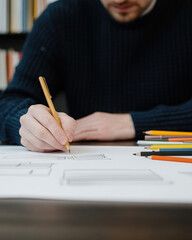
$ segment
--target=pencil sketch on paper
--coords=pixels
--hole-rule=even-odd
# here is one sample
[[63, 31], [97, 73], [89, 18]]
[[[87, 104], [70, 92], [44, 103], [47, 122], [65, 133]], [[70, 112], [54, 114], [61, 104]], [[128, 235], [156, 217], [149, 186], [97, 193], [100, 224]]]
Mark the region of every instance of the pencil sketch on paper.
[[51, 173], [52, 168], [53, 164], [41, 163], [14, 163], [8, 162], [10, 163], [5, 163], [1, 162], [0, 165], [0, 177], [5, 176], [49, 176]]
[[6, 155], [5, 153], [5, 155], [1, 157], [1, 159], [6, 160], [14, 159], [14, 160], [18, 159], [19, 161], [24, 160], [31, 160], [38, 159], [38, 158], [42, 160], [76, 160], [78, 161], [83, 160], [81, 161], [89, 160], [87, 161], [94, 160], [112, 160], [109, 158], [104, 154], [96, 154], [78, 155], [65, 155], [47, 154], [38, 154], [32, 155], [28, 154], [24, 154], [18, 155], [20, 154], [14, 155], [10, 155], [12, 154]]
[[79, 169], [77, 170], [65, 170], [63, 174], [63, 177], [61, 183], [63, 185], [106, 185], [139, 184], [170, 184], [170, 182], [166, 181], [160, 176], [158, 175], [154, 172], [149, 169], [120, 169], [108, 170], [110, 169], [102, 170], [89, 170], [83, 170]]
[[185, 175], [191, 177], [192, 177], [192, 172], [179, 172], [179, 174]]

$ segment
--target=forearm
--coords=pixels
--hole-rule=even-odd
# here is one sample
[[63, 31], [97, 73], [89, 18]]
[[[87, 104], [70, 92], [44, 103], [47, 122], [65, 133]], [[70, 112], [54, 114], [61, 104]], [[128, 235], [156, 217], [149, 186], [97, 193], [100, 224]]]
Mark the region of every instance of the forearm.
[[[49, 16], [46, 12], [35, 22], [33, 29], [29, 35], [23, 49], [22, 59], [17, 67], [13, 78], [7, 88], [0, 97], [0, 139], [7, 142], [20, 144], [20, 139], [19, 132], [20, 124], [19, 120], [22, 115], [25, 114], [30, 106], [39, 103], [46, 104], [45, 98], [40, 85], [38, 78], [40, 75], [45, 76], [52, 93], [54, 97], [59, 90], [60, 92], [62, 82], [58, 81], [57, 70], [57, 61], [59, 61], [57, 47], [59, 47], [58, 41], [56, 41], [57, 34], [54, 31], [50, 26], [52, 26], [51, 20]], [[40, 29], [44, 34], [39, 34]]]

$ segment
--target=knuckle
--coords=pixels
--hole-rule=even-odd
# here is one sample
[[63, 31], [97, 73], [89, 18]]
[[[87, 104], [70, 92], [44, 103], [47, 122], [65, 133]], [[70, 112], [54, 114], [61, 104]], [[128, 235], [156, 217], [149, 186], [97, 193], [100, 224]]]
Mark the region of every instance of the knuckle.
[[37, 131], [37, 137], [40, 139], [46, 139], [47, 136], [45, 135], [47, 135], [45, 130], [43, 129], [39, 129], [41, 130]]
[[19, 135], [22, 136], [22, 132], [23, 132], [21, 127], [19, 130]]
[[34, 112], [35, 106], [36, 105], [31, 105], [28, 109], [29, 114], [30, 113]]
[[98, 111], [94, 113], [94, 116], [98, 118], [102, 116], [102, 113]]
[[28, 113], [30, 114], [34, 114], [32, 113], [36, 112], [40, 110], [41, 107], [42, 109], [42, 105], [38, 104], [34, 104], [36, 105], [31, 105], [28, 109]]
[[57, 137], [55, 138], [59, 138], [63, 136], [62, 132], [60, 128], [54, 128], [53, 131], [53, 135]]
[[45, 118], [44, 120], [43, 118], [43, 125], [47, 128], [48, 128], [53, 125], [53, 121], [54, 123], [53, 119], [49, 118]]
[[26, 118], [26, 114], [25, 114], [21, 116], [19, 120], [21, 125], [24, 124]]

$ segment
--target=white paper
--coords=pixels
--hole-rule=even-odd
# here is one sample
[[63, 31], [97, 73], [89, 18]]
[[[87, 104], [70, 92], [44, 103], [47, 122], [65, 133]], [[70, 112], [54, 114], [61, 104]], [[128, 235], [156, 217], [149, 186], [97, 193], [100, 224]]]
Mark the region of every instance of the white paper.
[[146, 202], [165, 203], [192, 203], [192, 193], [191, 189], [192, 183], [192, 164], [188, 163], [167, 162], [163, 161], [156, 161], [133, 155], [134, 153], [145, 151], [143, 147], [86, 146], [71, 146], [71, 154], [62, 152], [42, 153], [31, 152], [22, 147], [12, 146], [0, 146], [0, 198], [30, 198], [53, 199], [75, 200], [98, 201]]

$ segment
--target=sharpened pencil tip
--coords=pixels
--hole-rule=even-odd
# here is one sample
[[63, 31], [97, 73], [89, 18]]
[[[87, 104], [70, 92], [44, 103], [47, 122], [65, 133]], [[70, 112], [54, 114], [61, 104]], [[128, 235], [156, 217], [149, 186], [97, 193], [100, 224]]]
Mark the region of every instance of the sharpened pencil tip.
[[132, 154], [135, 155], [136, 155], [136, 153]]

